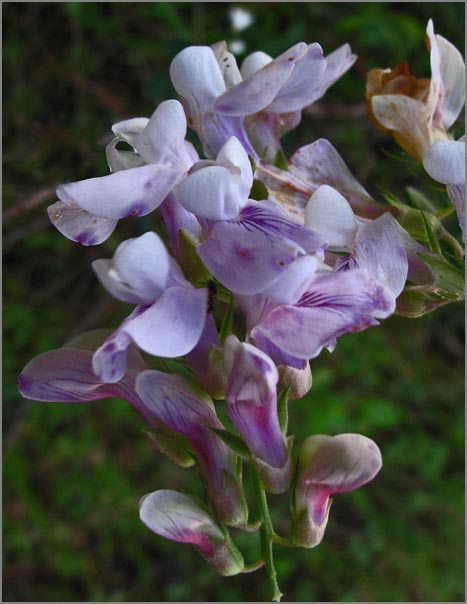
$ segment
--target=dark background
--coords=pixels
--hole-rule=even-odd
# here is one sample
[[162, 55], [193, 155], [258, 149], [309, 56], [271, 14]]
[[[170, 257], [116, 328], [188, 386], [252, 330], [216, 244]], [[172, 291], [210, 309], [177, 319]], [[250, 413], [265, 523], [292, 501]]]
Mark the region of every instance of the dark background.
[[[226, 3], [3, 3], [4, 212], [4, 475], [4, 601], [223, 601], [268, 600], [269, 594], [265, 572], [226, 579], [215, 576], [190, 547], [165, 541], [149, 532], [138, 520], [138, 498], [159, 487], [201, 492], [193, 471], [178, 469], [157, 454], [144, 433], [142, 419], [123, 401], [104, 401], [83, 405], [43, 404], [22, 400], [15, 388], [16, 375], [35, 354], [59, 346], [87, 328], [116, 327], [128, 308], [110, 297], [97, 283], [89, 264], [97, 258], [110, 257], [118, 242], [154, 227], [154, 216], [120, 222], [116, 233], [102, 246], [86, 249], [64, 238], [49, 223], [45, 209], [54, 199], [56, 184], [107, 173], [104, 151], [112, 123], [127, 117], [149, 116], [160, 101], [175, 96], [168, 77], [169, 61], [185, 46], [243, 39], [249, 52], [261, 49], [274, 56], [300, 40], [321, 43], [326, 54], [348, 41], [359, 58], [355, 66], [310, 109], [298, 129], [284, 140], [287, 153], [322, 136], [330, 139], [361, 182], [380, 200], [382, 187], [402, 196], [405, 185], [415, 186], [430, 196], [443, 195], [413, 162], [406, 161], [391, 139], [375, 129], [366, 116], [364, 102], [365, 72], [374, 67], [390, 67], [407, 58], [415, 75], [429, 78], [429, 61], [423, 40], [427, 19], [433, 17], [436, 30], [464, 52], [464, 3], [243, 3], [253, 14], [256, 22], [242, 33], [232, 31]], [[417, 321], [393, 316], [379, 328], [342, 338], [333, 354], [324, 353], [312, 364], [314, 383], [311, 394], [291, 407], [291, 430], [300, 442], [309, 433], [361, 432], [377, 441], [383, 451], [384, 468], [375, 481], [362, 490], [335, 498], [324, 542], [314, 551], [275, 548], [277, 567], [286, 601], [461, 601], [464, 591], [463, 445], [463, 305], [449, 305]], [[270, 498], [277, 530], [286, 534], [288, 511], [284, 497]], [[233, 532], [250, 563], [259, 551], [254, 538]], [[461, 119], [453, 130], [456, 137], [465, 131]], [[455, 218], [446, 224], [458, 235]]]

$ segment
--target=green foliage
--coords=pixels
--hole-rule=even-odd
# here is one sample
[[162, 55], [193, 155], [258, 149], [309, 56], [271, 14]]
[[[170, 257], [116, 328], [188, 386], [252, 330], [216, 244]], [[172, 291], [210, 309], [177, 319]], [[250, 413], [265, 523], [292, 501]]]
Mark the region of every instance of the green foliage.
[[[325, 99], [306, 112], [299, 128], [285, 136], [286, 154], [320, 137], [329, 138], [370, 193], [376, 196], [379, 186], [402, 198], [407, 185], [420, 190], [420, 175], [404, 168], [386, 153], [399, 153], [392, 140], [368, 123], [363, 104], [366, 71], [408, 59], [413, 73], [421, 77], [430, 73], [423, 40], [427, 19], [433, 17], [436, 31], [454, 43], [464, 55], [464, 3], [239, 3], [255, 15], [255, 24], [240, 34], [228, 25], [228, 3], [71, 3], [5, 3], [4, 8], [4, 169], [4, 209], [9, 212], [41, 190], [52, 187], [48, 197], [4, 222], [4, 597], [9, 601], [261, 601], [268, 597], [265, 576], [241, 575], [229, 579], [219, 578], [190, 547], [162, 540], [143, 527], [138, 518], [139, 497], [158, 488], [173, 488], [203, 496], [203, 490], [194, 473], [175, 466], [156, 451], [142, 431], [142, 419], [124, 401], [110, 400], [87, 404], [42, 404], [23, 401], [16, 392], [16, 376], [33, 355], [59, 346], [81, 331], [102, 326], [116, 326], [128, 309], [108, 297], [94, 278], [89, 264], [97, 258], [110, 257], [118, 241], [155, 228], [153, 216], [120, 222], [115, 236], [98, 248], [84, 248], [61, 237], [48, 223], [44, 207], [54, 201], [53, 184], [107, 173], [104, 151], [112, 123], [130, 116], [149, 115], [161, 100], [175, 96], [168, 77], [168, 63], [183, 46], [242, 38], [248, 52], [261, 49], [273, 56], [300, 40], [321, 42], [325, 55], [347, 41], [359, 57], [355, 67], [326, 93]], [[311, 433], [361, 432], [374, 439], [383, 448], [384, 468], [376, 480], [363, 490], [336, 497], [324, 542], [315, 551], [274, 549], [282, 589], [290, 601], [459, 601], [464, 594], [463, 431], [463, 317], [461, 304], [452, 304], [414, 322], [393, 316], [379, 328], [341, 338], [333, 355], [323, 354], [313, 364], [313, 389], [305, 399], [289, 404], [290, 423], [299, 443]], [[283, 536], [288, 532], [289, 505], [281, 496], [271, 498], [274, 525]], [[239, 530], [231, 533], [249, 562], [258, 558], [260, 548]], [[419, 229], [424, 229], [420, 208], [428, 215], [430, 206], [407, 199]], [[439, 187], [427, 196], [434, 207], [446, 208], [444, 191]], [[457, 233], [456, 217], [435, 215], [447, 233]], [[453, 268], [456, 247], [442, 238], [442, 254]]]

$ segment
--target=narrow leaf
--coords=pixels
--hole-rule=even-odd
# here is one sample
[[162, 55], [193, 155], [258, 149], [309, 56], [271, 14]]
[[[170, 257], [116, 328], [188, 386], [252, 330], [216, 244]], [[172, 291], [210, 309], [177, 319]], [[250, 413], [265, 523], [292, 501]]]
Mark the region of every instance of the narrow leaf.
[[238, 455], [246, 459], [251, 459], [251, 454], [248, 448], [242, 439], [237, 435], [227, 430], [220, 429], [209, 426], [205, 426], [208, 428], [224, 441], [231, 450]]

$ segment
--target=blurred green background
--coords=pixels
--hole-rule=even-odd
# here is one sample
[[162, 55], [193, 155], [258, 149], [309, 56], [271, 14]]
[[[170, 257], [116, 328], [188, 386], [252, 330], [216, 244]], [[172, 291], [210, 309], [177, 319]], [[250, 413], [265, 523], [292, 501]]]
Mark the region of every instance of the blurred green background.
[[[464, 55], [464, 3], [239, 3], [253, 14], [254, 24], [242, 32], [235, 32], [229, 19], [230, 3], [69, 3], [3, 3], [4, 135], [4, 395], [3, 601], [263, 601], [270, 596], [264, 571], [225, 579], [216, 576], [190, 547], [165, 541], [149, 532], [138, 520], [138, 498], [160, 487], [202, 492], [192, 470], [178, 469], [157, 454], [142, 431], [143, 421], [125, 402], [112, 400], [80, 405], [42, 404], [22, 400], [15, 388], [16, 375], [35, 354], [59, 346], [78, 333], [96, 327], [115, 327], [128, 310], [99, 287], [89, 266], [94, 259], [111, 256], [118, 242], [154, 227], [154, 216], [121, 222], [112, 238], [98, 248], [84, 248], [62, 237], [49, 223], [46, 213], [57, 183], [106, 174], [104, 150], [112, 123], [127, 117], [150, 115], [159, 102], [174, 95], [167, 73], [171, 58], [186, 45], [243, 40], [247, 52], [261, 49], [274, 56], [298, 41], [320, 42], [326, 54], [347, 41], [360, 59], [308, 112], [299, 128], [285, 139], [287, 153], [322, 136], [330, 139], [366, 188], [379, 199], [382, 186], [401, 196], [406, 185], [416, 186], [429, 195], [444, 197], [413, 163], [405, 162], [390, 138], [375, 130], [367, 118], [363, 101], [366, 71], [374, 67], [390, 67], [407, 58], [416, 76], [429, 76], [429, 63], [423, 40], [427, 19], [433, 17], [436, 31], [454, 43]], [[463, 306], [447, 306], [417, 321], [393, 316], [379, 328], [342, 338], [333, 354], [324, 353], [312, 364], [314, 383], [310, 396], [291, 407], [291, 430], [300, 442], [309, 433], [361, 432], [377, 441], [383, 451], [384, 467], [378, 478], [365, 489], [335, 498], [324, 543], [312, 551], [275, 548], [278, 573], [286, 601], [464, 601], [464, 533]], [[288, 517], [286, 497], [270, 498], [278, 532], [287, 532]], [[233, 532], [250, 563], [259, 551], [255, 540]], [[465, 131], [460, 120], [454, 130], [457, 137]]]

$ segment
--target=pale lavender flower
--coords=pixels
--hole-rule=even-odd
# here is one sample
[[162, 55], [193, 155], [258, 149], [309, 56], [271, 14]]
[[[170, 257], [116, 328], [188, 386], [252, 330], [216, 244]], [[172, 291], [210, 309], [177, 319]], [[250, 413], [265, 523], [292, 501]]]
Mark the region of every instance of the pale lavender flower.
[[100, 281], [115, 298], [138, 306], [96, 352], [93, 359], [94, 370], [101, 379], [107, 382], [116, 382], [123, 376], [126, 367], [128, 346], [133, 343], [149, 354], [166, 357], [177, 357], [188, 353], [197, 343], [203, 331], [207, 307], [207, 290], [194, 288], [184, 277], [176, 262], [170, 257], [160, 238], [153, 231], [136, 238], [125, 241], [119, 245], [112, 260], [98, 260], [93, 263], [93, 267]]
[[277, 408], [277, 395], [278, 371], [272, 360], [264, 353], [249, 343], [241, 343], [235, 335], [230, 335], [225, 342], [224, 351], [225, 366], [228, 376], [226, 391], [227, 414], [236, 427], [247, 445], [254, 459], [263, 462], [258, 467], [266, 488], [272, 492], [279, 493], [288, 489], [292, 475], [287, 447], [279, 424]]
[[[60, 185], [57, 190], [59, 201], [48, 208], [49, 216], [54, 225], [67, 237], [84, 245], [96, 245], [107, 239], [114, 229], [119, 219], [129, 216], [144, 216], [160, 206], [175, 185], [184, 178], [188, 170], [198, 157], [191, 144], [185, 141], [186, 129], [186, 118], [181, 104], [175, 100], [169, 100], [160, 104], [149, 120], [145, 118], [136, 118], [114, 125], [117, 136], [107, 149], [107, 155], [112, 173], [106, 176]], [[135, 153], [116, 150], [116, 145], [122, 139], [135, 148]]]
[[233, 292], [239, 294], [250, 295], [268, 290], [272, 287], [271, 295], [280, 295], [280, 280], [284, 279], [290, 268], [305, 259], [307, 266], [304, 270], [307, 274], [313, 273], [313, 268], [323, 259], [326, 242], [322, 237], [289, 219], [276, 203], [268, 201], [257, 202], [250, 200], [235, 219], [215, 222], [208, 237], [196, 250], [206, 267], [217, 279]]
[[217, 416], [211, 398], [195, 389], [193, 384], [189, 385], [180, 376], [170, 375], [154, 370], [148, 370], [139, 375], [136, 382], [136, 391], [148, 409], [152, 413], [164, 424], [173, 430], [186, 436], [192, 446], [207, 490], [222, 521], [231, 526], [246, 524], [247, 520], [247, 509], [238, 469], [236, 457], [226, 445], [209, 427], [222, 430], [223, 426]]
[[296, 545], [304, 547], [314, 547], [322, 541], [327, 523], [332, 495], [352, 491], [371, 481], [381, 469], [382, 461], [380, 450], [373, 440], [358, 434], [342, 434], [337, 436], [315, 435], [307, 438], [302, 446], [299, 458], [299, 466], [293, 508], [292, 539]]
[[242, 572], [244, 565], [242, 556], [225, 531], [199, 502], [192, 497], [172, 490], [158, 490], [143, 497], [140, 502], [140, 519], [150, 530], [167, 539], [178, 542], [193, 544], [202, 556], [212, 567], [216, 572], [224, 576], [230, 576]]

